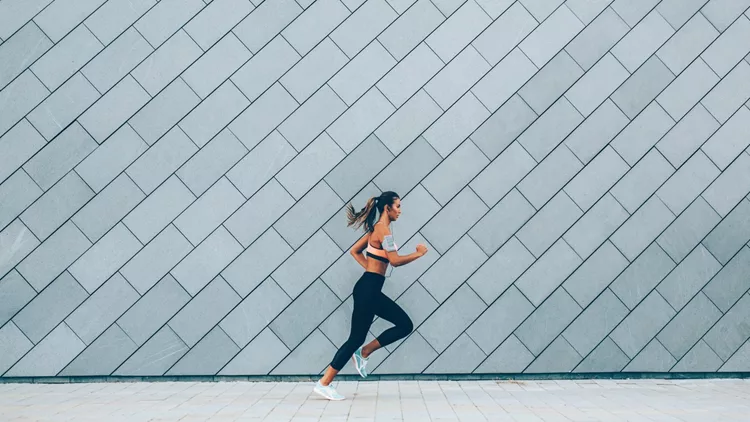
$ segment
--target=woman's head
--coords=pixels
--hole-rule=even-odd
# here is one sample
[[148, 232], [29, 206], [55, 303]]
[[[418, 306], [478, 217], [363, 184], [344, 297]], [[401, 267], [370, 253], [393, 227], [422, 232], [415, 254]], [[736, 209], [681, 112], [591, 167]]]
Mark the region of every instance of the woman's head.
[[391, 191], [387, 191], [378, 196], [369, 199], [364, 207], [358, 213], [350, 202], [347, 207], [347, 214], [348, 226], [358, 228], [364, 226], [365, 231], [372, 232], [376, 221], [377, 215], [382, 215], [384, 214], [388, 216], [389, 221], [393, 221], [397, 220], [401, 212], [399, 195]]

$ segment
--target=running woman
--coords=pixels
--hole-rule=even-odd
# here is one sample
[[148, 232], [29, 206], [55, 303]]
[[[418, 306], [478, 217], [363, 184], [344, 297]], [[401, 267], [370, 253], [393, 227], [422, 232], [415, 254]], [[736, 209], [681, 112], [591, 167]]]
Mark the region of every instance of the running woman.
[[[381, 291], [384, 284], [386, 270], [389, 264], [395, 267], [407, 264], [426, 254], [428, 249], [422, 244], [417, 245], [416, 252], [403, 256], [399, 254], [390, 229], [390, 223], [397, 220], [401, 213], [400, 197], [396, 193], [388, 191], [370, 199], [358, 213], [350, 203], [347, 208], [348, 226], [356, 228], [364, 227], [366, 234], [356, 242], [350, 251], [355, 260], [366, 270], [356, 283], [353, 290], [353, 308], [350, 334], [347, 340], [336, 353], [324, 375], [315, 385], [313, 391], [330, 400], [343, 400], [344, 396], [338, 393], [330, 384], [349, 359], [352, 359], [358, 373], [363, 377], [367, 376], [367, 363], [370, 355], [376, 350], [405, 337], [413, 331], [413, 323], [403, 309]], [[394, 324], [374, 340], [363, 346], [368, 331], [376, 315]]]

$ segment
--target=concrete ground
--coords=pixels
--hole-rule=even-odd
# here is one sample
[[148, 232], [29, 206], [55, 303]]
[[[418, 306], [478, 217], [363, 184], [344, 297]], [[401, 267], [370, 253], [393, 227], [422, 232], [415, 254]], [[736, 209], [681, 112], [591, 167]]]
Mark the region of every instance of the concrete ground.
[[0, 384], [0, 421], [339, 421], [592, 421], [750, 421], [750, 380], [728, 380], [599, 380], [539, 381], [381, 381], [338, 383], [338, 390], [348, 398], [341, 402], [329, 402], [311, 393], [313, 383], [239, 382], [200, 383], [196, 382], [53, 384]]

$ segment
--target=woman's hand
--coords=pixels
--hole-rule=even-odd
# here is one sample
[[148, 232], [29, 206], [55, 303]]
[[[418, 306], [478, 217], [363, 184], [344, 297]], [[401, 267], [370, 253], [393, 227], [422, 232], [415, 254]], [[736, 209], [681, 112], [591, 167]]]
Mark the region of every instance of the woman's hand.
[[425, 255], [428, 251], [428, 248], [423, 244], [419, 244], [416, 246], [416, 250], [420, 255], [421, 256]]

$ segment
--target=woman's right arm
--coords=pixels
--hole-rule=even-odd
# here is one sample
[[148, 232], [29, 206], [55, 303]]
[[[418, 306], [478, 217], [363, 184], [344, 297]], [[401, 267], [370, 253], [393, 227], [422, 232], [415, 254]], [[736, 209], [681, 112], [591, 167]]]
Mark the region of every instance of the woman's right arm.
[[425, 255], [428, 251], [425, 245], [421, 244], [417, 245], [417, 251], [407, 255], [399, 255], [397, 250], [390, 250], [385, 246], [390, 242], [383, 242], [386, 236], [391, 236], [390, 231], [386, 228], [382, 229], [376, 229], [373, 234], [385, 250], [390, 264], [395, 267], [407, 264]]

